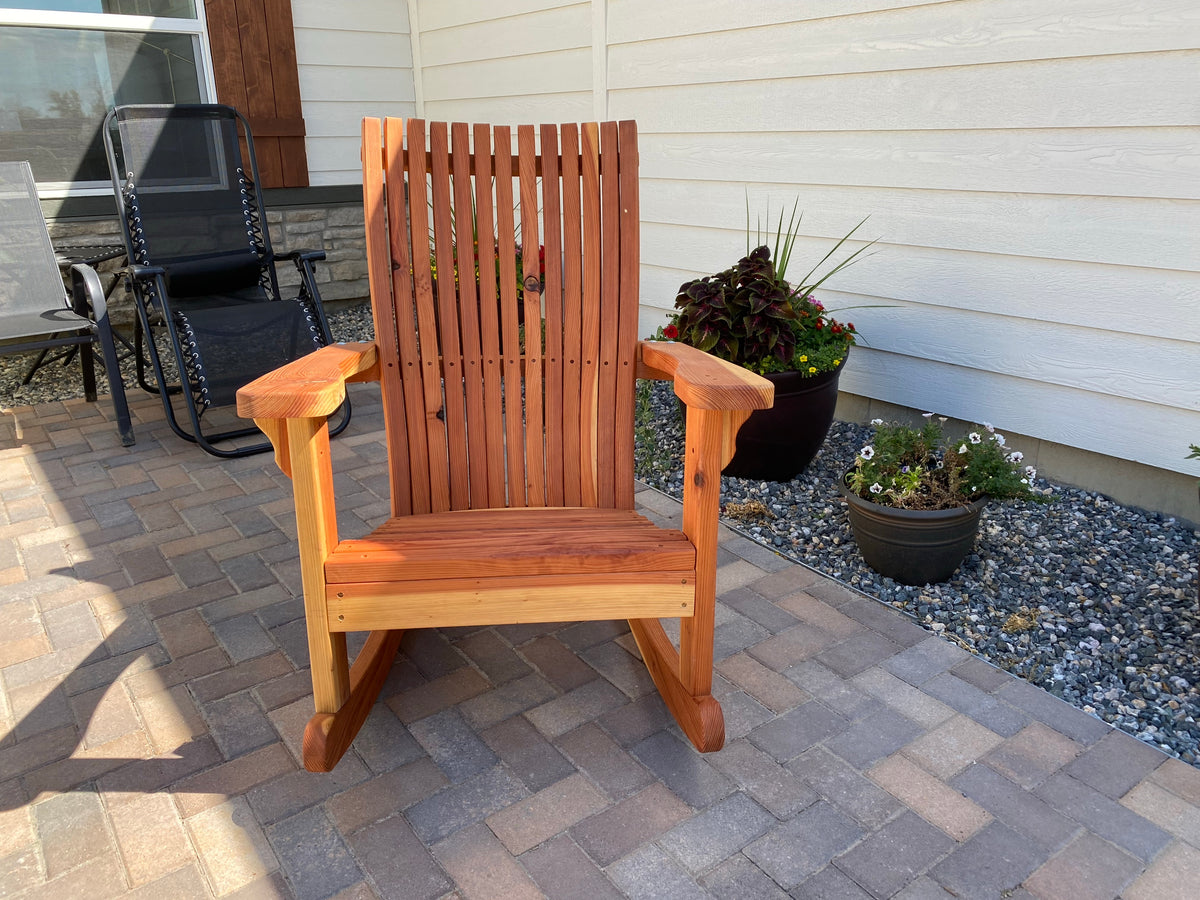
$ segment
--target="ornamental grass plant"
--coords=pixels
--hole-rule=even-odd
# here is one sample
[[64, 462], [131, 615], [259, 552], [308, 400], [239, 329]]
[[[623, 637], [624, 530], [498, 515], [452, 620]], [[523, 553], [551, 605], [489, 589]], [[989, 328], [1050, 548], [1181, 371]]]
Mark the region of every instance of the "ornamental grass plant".
[[677, 339], [761, 375], [794, 371], [806, 376], [839, 370], [858, 335], [853, 323], [835, 320], [813, 293], [832, 276], [862, 256], [874, 240], [849, 253], [818, 276], [866, 221], [860, 221], [794, 286], [785, 279], [797, 236], [800, 217], [795, 204], [785, 228], [782, 212], [778, 220], [773, 248], [763, 241], [761, 222], [755, 234], [758, 246], [750, 249], [750, 231], [747, 227], [747, 254], [731, 267], [715, 274], [682, 283], [675, 302], [678, 312], [656, 336], [662, 339]]
[[872, 442], [861, 448], [846, 478], [847, 487], [859, 497], [883, 506], [913, 510], [940, 510], [966, 506], [981, 498], [1001, 500], [1014, 499], [1046, 502], [1049, 498], [1033, 485], [1037, 474], [1033, 466], [1023, 464], [1023, 454], [1006, 446], [1005, 437], [988, 424], [977, 426], [961, 437], [950, 439], [943, 434], [945, 419], [926, 412], [924, 425], [913, 426], [876, 419], [870, 423], [876, 428]]

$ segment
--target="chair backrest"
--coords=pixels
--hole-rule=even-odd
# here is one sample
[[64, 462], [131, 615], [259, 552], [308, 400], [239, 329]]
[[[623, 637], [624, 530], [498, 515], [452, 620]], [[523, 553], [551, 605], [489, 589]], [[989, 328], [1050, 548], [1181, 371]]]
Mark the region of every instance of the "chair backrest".
[[116, 195], [124, 206], [122, 218], [128, 253], [135, 264], [163, 266], [174, 272], [183, 292], [203, 293], [210, 287], [259, 280], [272, 297], [278, 296], [262, 202], [257, 186], [258, 176], [251, 133], [245, 119], [231, 107], [214, 104], [181, 104], [116, 106], [106, 117], [104, 131], [106, 150]]
[[637, 335], [639, 236], [637, 135], [634, 122], [516, 128], [501, 126], [431, 123], [418, 119], [365, 120], [363, 126], [364, 191], [372, 304], [380, 353], [394, 514], [512, 506], [576, 506], [629, 509], [633, 507], [633, 430]]
[[[29, 162], [0, 162], [0, 314], [37, 313], [69, 307], [66, 293], [50, 240]], [[29, 336], [0, 333], [0, 338]]]

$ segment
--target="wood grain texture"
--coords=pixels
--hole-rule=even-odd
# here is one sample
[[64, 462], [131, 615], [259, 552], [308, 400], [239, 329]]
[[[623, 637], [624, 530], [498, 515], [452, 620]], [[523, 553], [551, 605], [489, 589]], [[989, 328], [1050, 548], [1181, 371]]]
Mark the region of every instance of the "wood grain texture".
[[664, 701], [684, 733], [699, 752], [714, 752], [723, 748], [725, 736], [723, 712], [718, 701], [707, 692], [696, 694], [683, 685], [679, 673], [679, 655], [657, 619], [643, 618], [628, 620], [639, 650], [650, 674]]
[[328, 589], [329, 629], [341, 631], [393, 628], [477, 626], [481, 625], [691, 616], [695, 586], [679, 572], [638, 575], [546, 575], [535, 580], [520, 578], [449, 579], [402, 584], [387, 582], [332, 586]]
[[302, 757], [306, 770], [313, 772], [331, 772], [348, 749], [370, 712], [386, 680], [399, 647], [403, 632], [398, 630], [372, 632], [359, 652], [350, 671], [350, 687], [346, 702], [335, 712], [317, 712], [307, 723], [302, 741]]
[[771, 407], [775, 390], [769, 381], [741, 367], [717, 358], [684, 344], [671, 342], [643, 341], [639, 343], [641, 365], [638, 376], [662, 380], [673, 380], [676, 395], [690, 407], [701, 409], [736, 409], [751, 410]]
[[519, 286], [522, 290], [524, 331], [523, 351], [524, 363], [525, 471], [527, 503], [532, 506], [541, 506], [546, 504], [544, 386], [544, 362], [542, 328], [542, 287], [540, 283], [540, 247], [538, 165], [534, 126], [523, 125], [518, 128], [518, 154], [520, 219], [521, 231], [519, 244], [523, 277]]
[[345, 381], [352, 376], [372, 370], [378, 361], [375, 343], [345, 343], [322, 347], [258, 378], [239, 389], [237, 393], [238, 415], [247, 418], [278, 419], [327, 416], [336, 410], [345, 398]]
[[346, 702], [349, 691], [349, 671], [345, 635], [328, 631], [324, 569], [325, 561], [338, 542], [328, 428], [324, 419], [300, 418], [287, 420], [288, 443], [292, 464], [292, 480], [296, 511], [297, 530], [315, 710], [319, 713], [334, 713]]

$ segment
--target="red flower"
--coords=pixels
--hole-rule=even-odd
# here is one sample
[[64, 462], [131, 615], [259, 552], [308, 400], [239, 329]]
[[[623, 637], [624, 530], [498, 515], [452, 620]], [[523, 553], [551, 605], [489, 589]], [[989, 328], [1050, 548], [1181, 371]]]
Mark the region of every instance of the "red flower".
[[664, 327], [663, 332], [664, 337], [669, 340], [675, 340], [678, 336], [678, 330], [675, 324], [669, 324]]
[[854, 332], [855, 330], [853, 323], [847, 323], [846, 327], [848, 331]]
[[824, 326], [824, 321], [818, 318], [815, 323], [815, 327], [818, 329], [822, 329]]
[[840, 334], [842, 331], [842, 327], [836, 324], [832, 326], [831, 331], [834, 334]]

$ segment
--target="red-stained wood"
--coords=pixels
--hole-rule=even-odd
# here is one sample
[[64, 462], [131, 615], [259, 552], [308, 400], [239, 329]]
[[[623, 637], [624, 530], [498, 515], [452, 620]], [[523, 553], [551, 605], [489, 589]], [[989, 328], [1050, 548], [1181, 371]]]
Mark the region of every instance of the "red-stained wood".
[[499, 300], [496, 267], [497, 262], [494, 229], [488, 226], [495, 220], [492, 187], [492, 146], [490, 128], [485, 124], [478, 124], [473, 128], [474, 144], [473, 160], [475, 176], [476, 235], [478, 244], [480, 322], [483, 372], [485, 445], [490, 456], [487, 485], [488, 506], [498, 507], [506, 504], [506, 467], [504, 459], [493, 456], [498, 448], [503, 447], [505, 438], [502, 389], [503, 369], [500, 338]]
[[624, 121], [619, 124], [619, 177], [620, 202], [619, 245], [619, 335], [616, 363], [618, 367], [616, 388], [617, 406], [614, 420], [616, 425], [614, 475], [617, 508], [632, 509], [634, 504], [634, 433], [636, 376], [638, 353], [637, 327], [638, 323], [640, 256], [640, 213], [638, 193], [639, 163], [636, 124], [632, 121]]
[[[725, 736], [720, 704], [711, 696], [720, 472], [749, 409], [771, 405], [771, 383], [684, 345], [636, 341], [639, 266], [636, 129], [631, 122], [519, 129], [515, 160], [510, 129], [442, 125], [388, 120], [381, 136], [378, 123], [364, 125], [364, 194], [377, 343], [328, 348], [248, 387], [245, 410], [258, 414], [295, 484], [316, 713], [305, 732], [305, 766], [326, 772], [346, 752], [382, 683], [402, 629], [627, 617], [648, 671], [684, 733], [702, 752], [721, 748]], [[337, 541], [327, 429], [321, 416], [337, 404], [347, 380], [382, 379], [392, 480], [411, 494], [411, 503], [364, 538]], [[632, 420], [634, 377], [671, 378], [687, 406], [683, 531], [660, 528], [632, 510]], [[547, 248], [545, 288], [531, 280], [519, 308], [515, 260], [535, 280], [541, 241]], [[348, 668], [344, 634], [357, 629], [374, 632], [353, 670]], [[467, 248], [465, 221], [473, 200], [478, 247]], [[680, 618], [678, 651], [657, 620]], [[523, 310], [528, 338], [521, 352], [517, 311]], [[431, 284], [430, 254], [440, 275], [436, 292]], [[544, 344], [538, 339], [543, 315], [548, 333]], [[470, 275], [478, 264], [479, 291]]]
[[[514, 200], [512, 181], [497, 174], [495, 191], [495, 208], [499, 281], [501, 342], [503, 359], [505, 440], [507, 448], [507, 481], [509, 506], [527, 506], [525, 464], [523, 457], [524, 438], [521, 390], [521, 356], [519, 336], [518, 302], [516, 294]], [[511, 153], [511, 130], [505, 126], [496, 126], [494, 137], [494, 145], [497, 173], [510, 171], [513, 164]]]
[[427, 513], [432, 510], [428, 444], [425, 432], [422, 369], [415, 328], [415, 312], [409, 248], [405, 189], [406, 161], [404, 152], [405, 124], [402, 119], [390, 118], [385, 121], [386, 156], [385, 165], [387, 185], [386, 197], [393, 292], [393, 304], [391, 309], [372, 295], [372, 306], [377, 336], [382, 328], [389, 342], [395, 344], [395, 364], [393, 377], [385, 380], [383, 391], [385, 414], [391, 413], [389, 429], [389, 468], [391, 480], [393, 515], [400, 515], [403, 508], [415, 513]]
[[465, 396], [470, 508], [479, 508], [488, 506], [489, 444], [487, 440], [484, 395], [484, 369], [480, 328], [480, 312], [477, 281], [472, 275], [477, 269], [474, 241], [475, 219], [458, 218], [457, 210], [472, 210], [473, 200], [469, 127], [464, 123], [454, 123], [451, 128], [453, 192], [456, 215], [454, 222], [454, 255], [459, 288], [458, 306], [462, 349], [462, 376]]
[[428, 211], [429, 203], [425, 121], [420, 119], [409, 119], [407, 124], [406, 145], [409, 230], [423, 403], [422, 425], [428, 449], [431, 509], [436, 512], [451, 508], [447, 431], [443, 409], [438, 326], [432, 283], [429, 236], [430, 230]]
[[581, 151], [580, 156], [582, 211], [582, 243], [583, 257], [580, 416], [581, 444], [581, 484], [583, 505], [601, 505], [597, 470], [599, 368], [600, 364], [600, 299], [602, 287], [600, 175], [600, 149], [599, 126], [595, 123], [585, 123], [581, 129]]
[[600, 125], [600, 175], [601, 273], [600, 296], [590, 302], [598, 305], [600, 322], [597, 374], [596, 453], [597, 491], [599, 506], [616, 507], [617, 429], [616, 425], [620, 289], [620, 216], [619, 175], [617, 163], [617, 127], [615, 122], [605, 122]]
[[[448, 130], [445, 122], [430, 123], [430, 181], [432, 189], [433, 229], [433, 250], [438, 274], [435, 295], [438, 343], [441, 359], [442, 421], [445, 425], [451, 510], [469, 507], [469, 476], [462, 352], [460, 334], [454, 246], [448, 148]], [[462, 280], [473, 281], [473, 272], [468, 270], [462, 274]]]
[[583, 476], [582, 425], [584, 413], [582, 399], [582, 373], [583, 369], [582, 318], [583, 277], [581, 184], [579, 131], [575, 125], [567, 124], [561, 128], [562, 158], [561, 179], [562, 189], [564, 281], [563, 362], [563, 445], [564, 503], [571, 506], [583, 504]]
[[523, 125], [518, 128], [519, 184], [521, 233], [522, 283], [525, 322], [523, 355], [524, 360], [525, 461], [527, 503], [531, 506], [544, 506], [546, 502], [544, 398], [544, 366], [541, 331], [540, 236], [538, 213], [537, 151], [533, 126]]
[[543, 296], [545, 312], [545, 400], [547, 505], [560, 507], [565, 502], [564, 473], [563, 360], [563, 299], [560, 189], [557, 128], [547, 124], [540, 128], [542, 183], [543, 233], [545, 272], [545, 290]]

